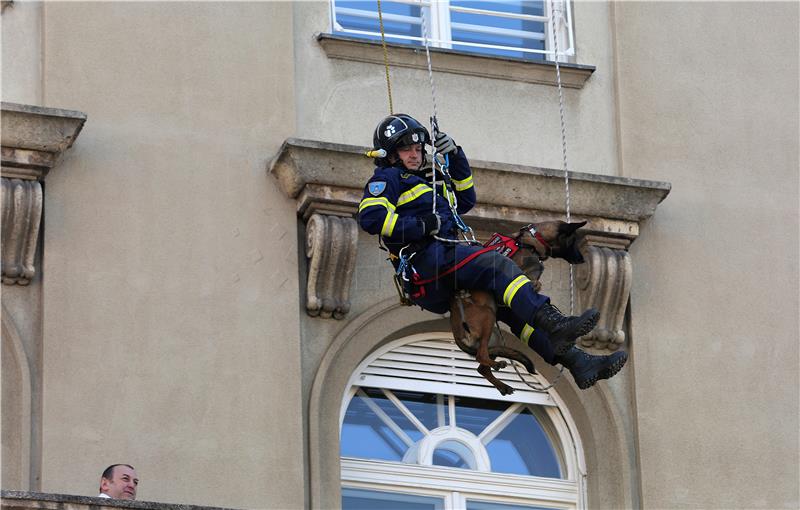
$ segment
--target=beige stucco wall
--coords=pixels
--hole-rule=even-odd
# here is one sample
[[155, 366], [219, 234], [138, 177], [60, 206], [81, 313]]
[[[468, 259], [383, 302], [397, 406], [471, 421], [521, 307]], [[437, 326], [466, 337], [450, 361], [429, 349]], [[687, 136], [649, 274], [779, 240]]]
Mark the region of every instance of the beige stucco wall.
[[268, 500], [276, 507], [299, 507], [303, 505], [302, 425], [300, 420], [297, 267], [293, 205], [263, 176], [267, 159], [294, 130], [291, 7], [285, 3], [53, 3], [44, 5], [44, 105], [82, 110], [90, 119], [64, 163], [47, 178], [45, 195], [44, 336], [43, 491], [91, 495], [96, 492], [100, 469], [113, 462], [130, 462], [141, 474], [140, 499], [239, 507], [260, 507]]
[[644, 506], [650, 508], [797, 508], [798, 503], [798, 3], [639, 3], [625, 2], [614, 5], [619, 71], [622, 162], [625, 174], [670, 181], [674, 188], [633, 247], [635, 274], [632, 301], [639, 440]]
[[[89, 118], [74, 148], [46, 180], [42, 298], [42, 491], [93, 495], [100, 469], [111, 462], [131, 462], [141, 475], [140, 499], [252, 508], [299, 508], [338, 488], [337, 453], [325, 440], [304, 450], [305, 438], [336, 437], [339, 416], [310, 414], [308, 409], [340, 408], [335, 387], [332, 402], [312, 400], [314, 381], [343, 381], [368, 351], [372, 327], [376, 344], [418, 323], [420, 314], [408, 308], [384, 323], [361, 325], [366, 311], [395, 297], [384, 255], [371, 237], [361, 233], [350, 315], [343, 321], [308, 318], [304, 311], [304, 227], [295, 217], [295, 205], [263, 170], [288, 136], [367, 146], [376, 121], [388, 111], [382, 65], [328, 59], [313, 34], [329, 30], [329, 2], [15, 4], [3, 14], [3, 99], [84, 111]], [[587, 485], [589, 508], [797, 507], [798, 168], [797, 4], [580, 2], [574, 6], [578, 62], [598, 67], [583, 89], [564, 90], [571, 170], [673, 182], [673, 190], [634, 243], [630, 364], [620, 376], [590, 391], [562, 390], [580, 429], [590, 471]], [[561, 144], [556, 87], [436, 73], [439, 122], [475, 159], [561, 168]], [[432, 109], [427, 70], [393, 68], [394, 109], [427, 119]], [[359, 348], [337, 354], [335, 344], [360, 326]], [[566, 288], [561, 276], [544, 288], [563, 302]], [[313, 467], [333, 466], [320, 486]], [[325, 366], [340, 355], [346, 364]]]
[[0, 78], [2, 85], [2, 97], [3, 101], [40, 105], [42, 100], [42, 75], [41, 71], [42, 55], [42, 2], [16, 2], [5, 7], [2, 16], [2, 29], [0, 33], [0, 42], [2, 42], [2, 72]]

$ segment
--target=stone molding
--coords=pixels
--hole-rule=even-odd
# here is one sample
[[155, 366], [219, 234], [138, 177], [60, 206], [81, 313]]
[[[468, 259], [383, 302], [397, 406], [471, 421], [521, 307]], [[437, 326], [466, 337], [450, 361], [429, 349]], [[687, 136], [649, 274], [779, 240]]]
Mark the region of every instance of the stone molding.
[[307, 294], [306, 311], [311, 316], [340, 319], [344, 318], [350, 309], [349, 293], [356, 259], [358, 230], [355, 220], [351, 217], [342, 217], [329, 214], [315, 214], [309, 218], [306, 228], [306, 255], [309, 260], [308, 269]]
[[183, 504], [174, 504], [146, 501], [134, 501], [60, 494], [45, 493], [22, 491], [2, 490], [2, 510], [31, 510], [35, 509], [58, 510], [94, 510], [122, 508], [144, 510], [232, 510], [217, 507], [199, 506]]
[[86, 121], [86, 115], [80, 112], [3, 102], [1, 107], [2, 129], [0, 138], [2, 146], [2, 246], [2, 284], [13, 284], [28, 285], [35, 274], [34, 262], [41, 220], [43, 201], [42, 182], [51, 168], [57, 165], [64, 152], [71, 147]]
[[[572, 221], [586, 220], [583, 250], [588, 263], [578, 267], [582, 305], [594, 306], [601, 310], [601, 321], [595, 336], [583, 339], [587, 346], [615, 349], [626, 339], [622, 328], [632, 277], [632, 264], [627, 248], [638, 237], [640, 223], [653, 215], [657, 206], [671, 191], [670, 183], [574, 172], [569, 173]], [[286, 140], [269, 165], [268, 170], [288, 197], [295, 199], [298, 216], [306, 221], [315, 214], [354, 216], [363, 193], [363, 187], [372, 174], [374, 167], [371, 160], [363, 156], [364, 147], [292, 138]], [[563, 218], [564, 171], [476, 160], [470, 160], [479, 202], [464, 218], [469, 225], [481, 232], [509, 232], [531, 222]], [[329, 260], [325, 264], [334, 268], [338, 263]], [[536, 204], [535, 208], [519, 204]]]
[[[431, 55], [431, 66], [433, 71], [514, 81], [557, 86], [556, 68], [555, 63], [547, 61], [532, 61], [519, 58], [492, 56], [456, 50], [430, 47], [429, 51]], [[347, 60], [384, 65], [384, 55], [381, 43], [345, 35], [324, 33], [316, 36], [318, 42], [328, 57]], [[416, 45], [397, 43], [387, 43], [389, 65], [393, 67], [402, 67], [427, 70], [427, 60], [424, 48]], [[563, 87], [581, 89], [595, 70], [595, 66], [560, 62], [559, 66]]]

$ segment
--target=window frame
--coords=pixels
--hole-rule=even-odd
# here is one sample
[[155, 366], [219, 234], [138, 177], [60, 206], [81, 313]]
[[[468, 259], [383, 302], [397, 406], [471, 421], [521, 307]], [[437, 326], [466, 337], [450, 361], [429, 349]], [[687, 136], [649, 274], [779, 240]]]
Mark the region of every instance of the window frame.
[[[403, 20], [414, 25], [427, 25], [429, 35], [426, 39], [422, 26], [420, 26], [420, 37], [387, 33], [386, 36], [411, 44], [424, 47], [426, 43], [432, 48], [452, 49], [453, 44], [477, 48], [473, 53], [489, 56], [497, 56], [487, 52], [482, 52], [480, 48], [494, 49], [544, 55], [544, 61], [553, 62], [555, 56], [556, 36], [559, 50], [558, 62], [569, 62], [575, 58], [575, 47], [571, 0], [543, 0], [544, 12], [542, 16], [511, 13], [503, 13], [501, 17], [539, 22], [543, 22], [544, 33], [518, 31], [523, 33], [540, 35], [545, 44], [544, 50], [452, 40], [452, 32], [451, 11], [465, 13], [489, 15], [487, 10], [451, 5], [451, 0], [391, 0], [392, 2], [420, 7], [422, 12], [419, 19], [412, 17], [383, 13], [384, 20]], [[337, 21], [337, 11], [346, 10], [348, 14], [371, 19], [377, 19], [377, 2], [364, 2], [376, 6], [375, 11], [336, 7], [336, 0], [330, 0], [330, 21], [331, 33], [357, 37], [368, 36], [379, 37], [381, 33], [343, 28]], [[477, 28], [477, 33], [496, 34], [508, 29], [503, 29], [486, 26], [480, 31], [481, 25], [470, 25]], [[553, 32], [551, 19], [554, 9], [561, 14], [556, 17], [556, 30]], [[454, 50], [459, 52], [470, 53], [463, 50]], [[467, 25], [456, 23], [462, 27]]]
[[[555, 448], [564, 472], [561, 479], [416, 464], [347, 457], [340, 457], [342, 488], [367, 489], [409, 494], [444, 497], [445, 509], [465, 508], [466, 500], [485, 501], [523, 505], [544, 505], [550, 508], [585, 508], [585, 463], [581, 443], [576, 427], [554, 387], [534, 402], [530, 395], [513, 398], [517, 394], [501, 397], [491, 385], [485, 384], [485, 394], [473, 388], [474, 381], [455, 379], [450, 385], [446, 395], [477, 397], [513, 403], [518, 402], [536, 416]], [[402, 376], [386, 358], [397, 357], [397, 348], [412, 347], [420, 352], [421, 360], [426, 356], [418, 346], [423, 342], [451, 346], [454, 363], [470, 362], [474, 365], [474, 360], [456, 348], [447, 332], [416, 334], [388, 343], [365, 359], [351, 375], [340, 409], [339, 428], [340, 439], [346, 411], [352, 399], [363, 386], [441, 394], [441, 384], [435, 381], [411, 380]], [[540, 375], [523, 374], [527, 381], [545, 386], [548, 382]], [[381, 369], [388, 374], [397, 371], [395, 378], [380, 374]]]

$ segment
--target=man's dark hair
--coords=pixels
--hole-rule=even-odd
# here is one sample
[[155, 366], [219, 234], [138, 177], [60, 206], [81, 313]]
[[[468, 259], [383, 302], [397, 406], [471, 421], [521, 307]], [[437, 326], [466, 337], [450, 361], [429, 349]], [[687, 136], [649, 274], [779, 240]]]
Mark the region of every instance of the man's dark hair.
[[136, 469], [132, 466], [128, 464], [115, 464], [108, 466], [103, 472], [101, 476], [101, 477], [110, 480], [112, 480], [113, 476], [114, 468], [118, 466], [125, 466], [130, 468], [131, 469], [135, 470]]

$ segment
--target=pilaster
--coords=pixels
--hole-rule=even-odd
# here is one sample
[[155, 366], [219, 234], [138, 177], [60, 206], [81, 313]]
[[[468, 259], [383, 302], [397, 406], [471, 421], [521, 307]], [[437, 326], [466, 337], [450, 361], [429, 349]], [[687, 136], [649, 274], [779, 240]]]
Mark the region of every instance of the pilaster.
[[71, 147], [86, 121], [86, 115], [80, 112], [2, 102], [1, 167], [2, 192], [0, 206], [2, 213], [0, 256], [3, 289], [2, 320], [3, 428], [2, 432], [3, 452], [2, 487], [34, 490], [38, 488], [41, 473], [42, 335], [41, 277], [37, 267], [41, 262], [42, 247], [38, 245], [44, 206], [44, 181], [49, 171], [58, 165], [64, 153]]

